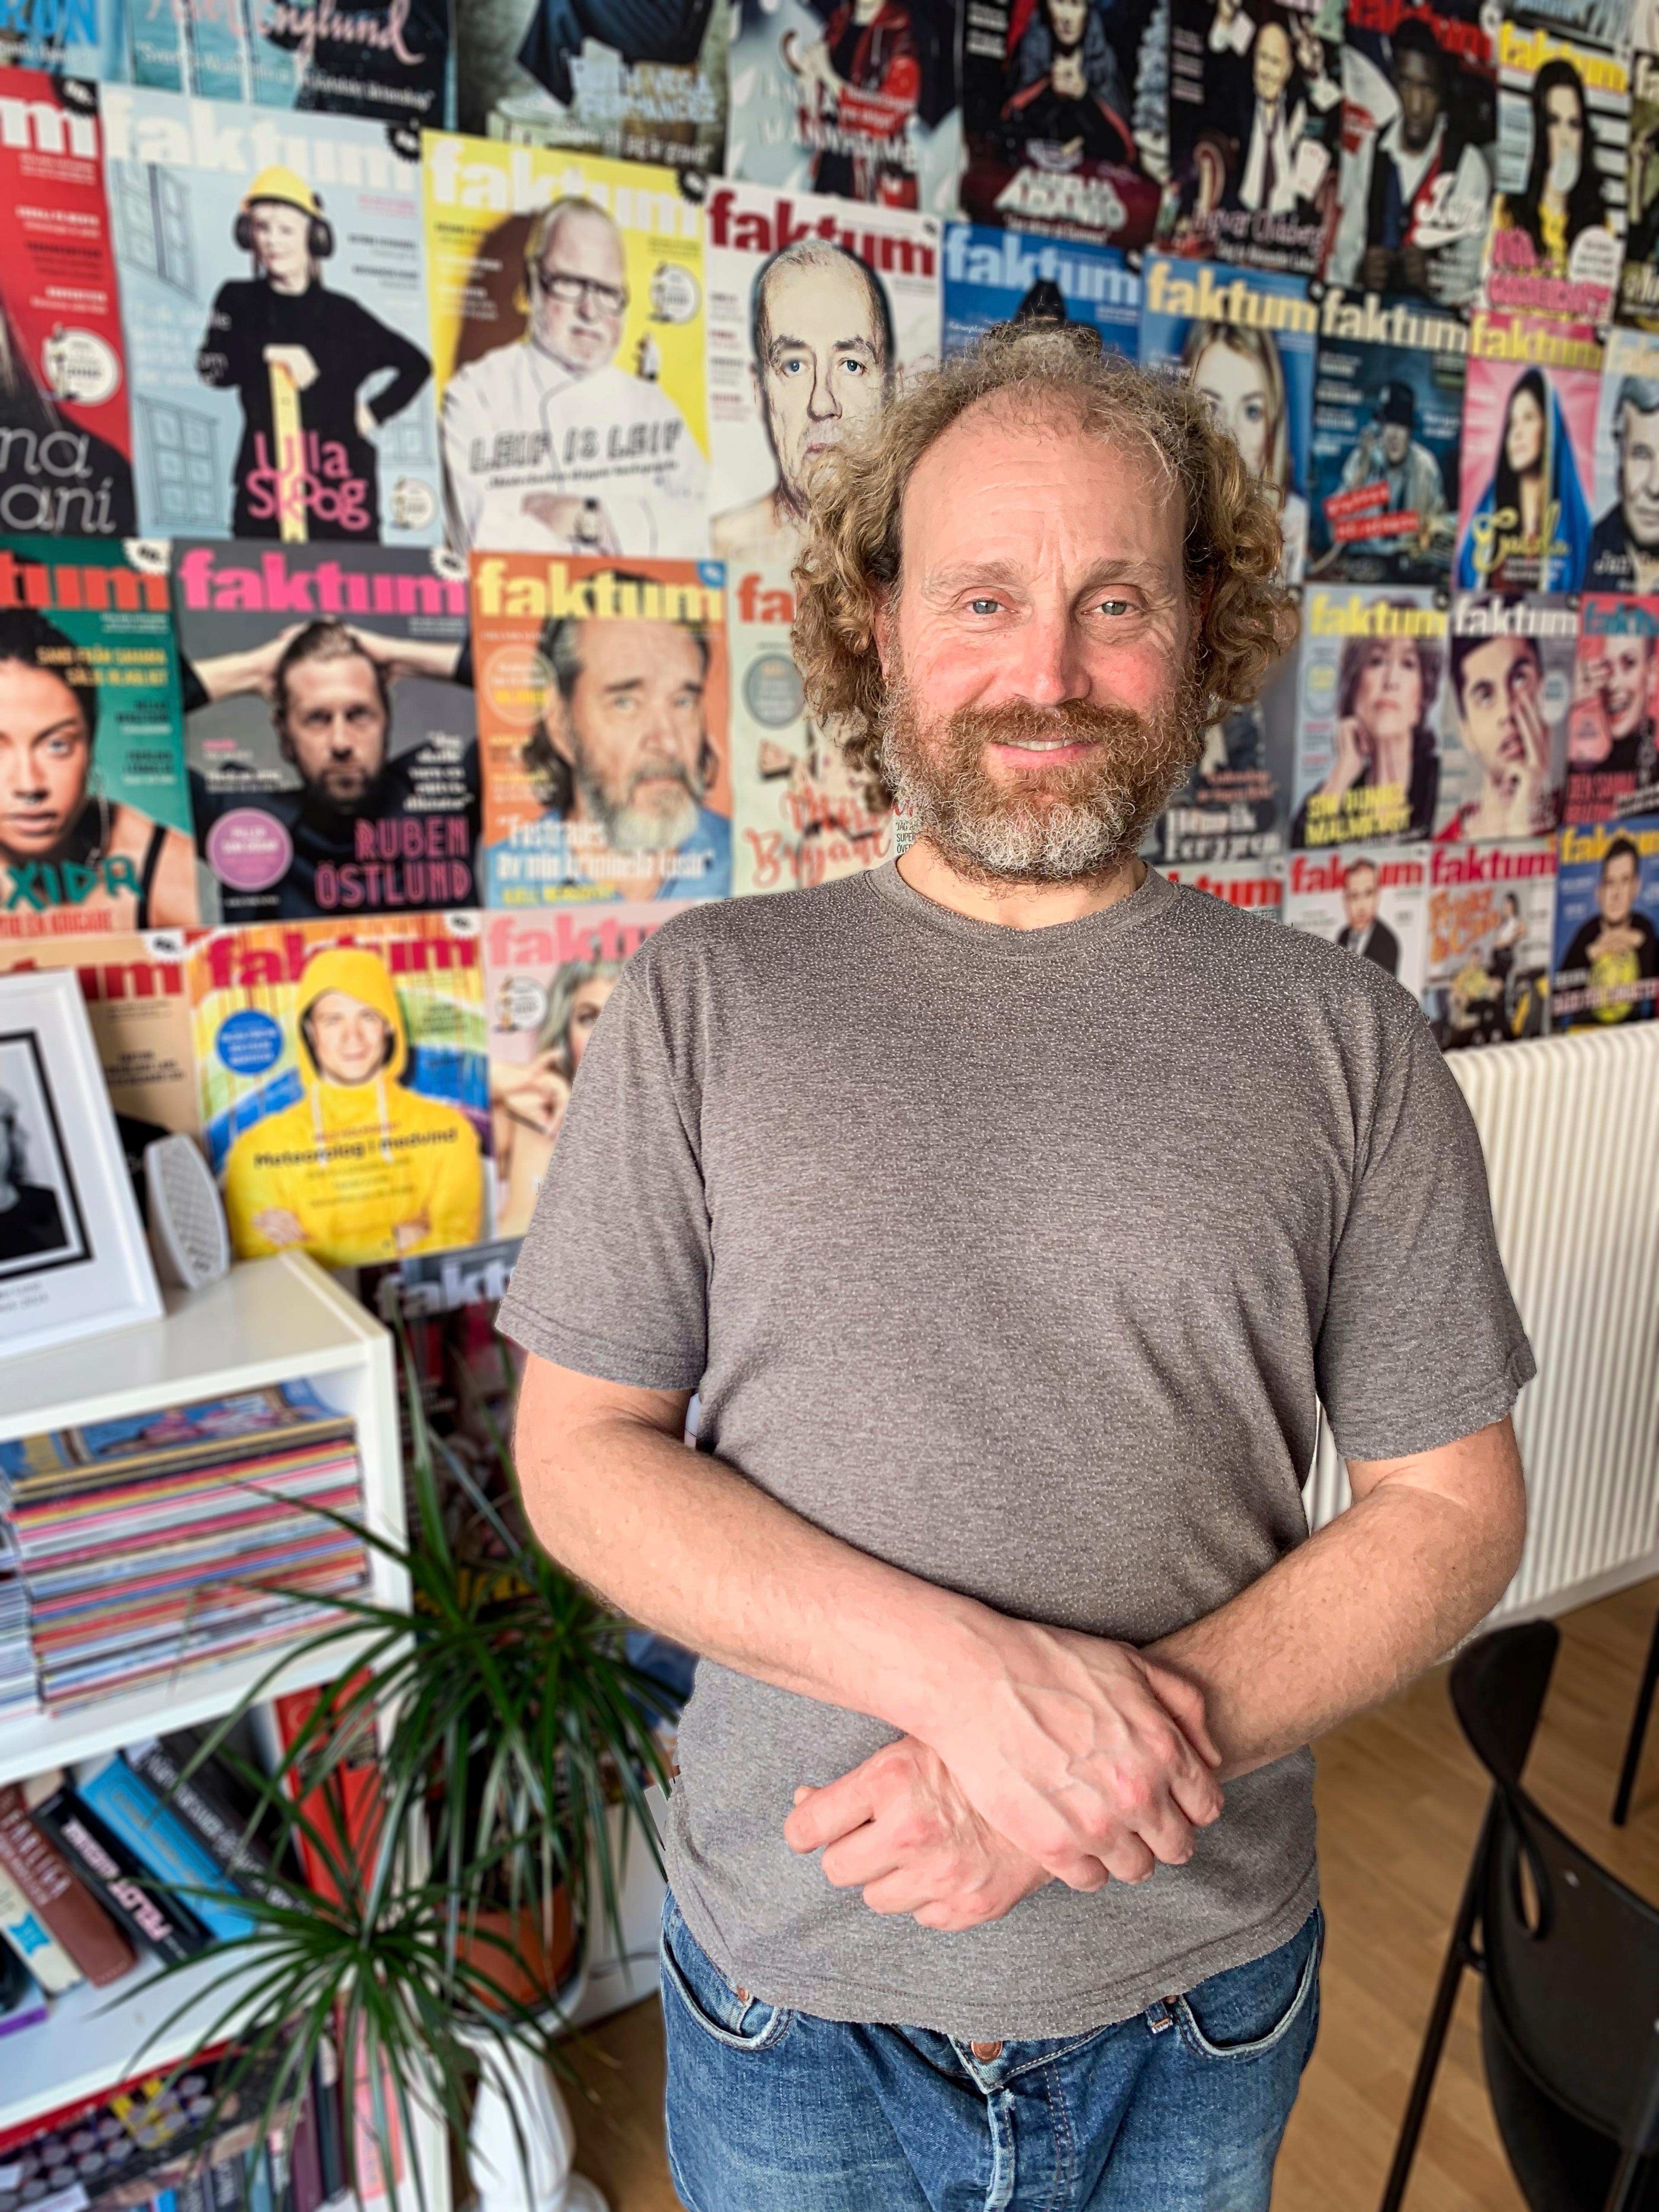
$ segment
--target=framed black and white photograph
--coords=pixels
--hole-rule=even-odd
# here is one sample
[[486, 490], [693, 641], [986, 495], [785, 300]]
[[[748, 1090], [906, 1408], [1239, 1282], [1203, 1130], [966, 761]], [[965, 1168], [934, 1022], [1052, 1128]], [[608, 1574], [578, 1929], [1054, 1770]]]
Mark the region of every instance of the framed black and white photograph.
[[160, 1317], [162, 1309], [159, 1288], [80, 989], [72, 971], [20, 972], [0, 979], [0, 1360], [95, 1333]]

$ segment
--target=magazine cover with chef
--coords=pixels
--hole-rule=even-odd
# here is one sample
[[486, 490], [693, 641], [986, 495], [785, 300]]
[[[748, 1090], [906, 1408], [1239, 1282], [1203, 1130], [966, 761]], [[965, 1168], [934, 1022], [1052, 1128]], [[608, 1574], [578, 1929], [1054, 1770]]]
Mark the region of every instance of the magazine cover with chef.
[[223, 1194], [234, 1250], [243, 1259], [301, 1249], [329, 1267], [386, 1263], [411, 1255], [471, 1245], [489, 1232], [486, 1160], [489, 1132], [483, 966], [477, 914], [391, 916], [210, 930], [191, 949], [190, 982], [204, 1143]]
[[719, 563], [623, 562], [475, 554], [471, 563], [472, 630], [483, 785], [485, 895], [489, 906], [510, 908], [617, 900], [640, 902], [728, 896], [732, 887], [732, 817], [724, 572]]
[[10, 214], [6, 252], [0, 258], [0, 530], [54, 537], [119, 538], [137, 528], [127, 372], [102, 163], [103, 127], [98, 88], [88, 82], [16, 69], [0, 69], [0, 100], [9, 123], [0, 133], [0, 192]]
[[1381, 967], [1414, 996], [1421, 998], [1427, 973], [1427, 897], [1430, 853], [1428, 847], [1354, 844], [1335, 846], [1322, 852], [1293, 852], [1285, 860], [1284, 921]]
[[1583, 588], [1592, 555], [1595, 429], [1603, 349], [1588, 325], [1476, 311], [1471, 323], [1460, 477], [1459, 533], [1453, 580], [1459, 591], [1571, 592]]
[[1441, 690], [1448, 631], [1447, 597], [1428, 590], [1310, 586], [1304, 595], [1291, 842], [1297, 848], [1428, 838], [1435, 820], [1439, 784]]
[[106, 167], [134, 400], [141, 527], [151, 534], [422, 546], [442, 535], [415, 133], [349, 118], [267, 111], [123, 86], [103, 91]]
[[1551, 1009], [1555, 1030], [1598, 1030], [1654, 1018], [1659, 1003], [1659, 812], [1615, 822], [1568, 826], [1560, 833]]
[[733, 892], [744, 894], [799, 889], [860, 871], [890, 856], [893, 830], [889, 809], [872, 806], [863, 782], [854, 776], [830, 733], [805, 714], [803, 689], [789, 647], [795, 605], [788, 567], [783, 564], [769, 570], [727, 569], [731, 683]]
[[1422, 1004], [1437, 1042], [1446, 1050], [1517, 1041], [1547, 1033], [1558, 866], [1556, 839], [1550, 837], [1496, 845], [1435, 843], [1430, 859], [1427, 971]]
[[137, 1126], [123, 1134], [141, 1143], [167, 1133], [198, 1133], [200, 1120], [187, 977], [187, 952], [198, 933], [186, 928], [79, 938], [0, 939], [0, 975], [70, 968], [76, 975], [112, 1109], [123, 1121]]
[[1297, 653], [1292, 648], [1273, 665], [1259, 699], [1232, 710], [1206, 730], [1203, 752], [1183, 786], [1172, 797], [1157, 824], [1151, 852], [1162, 863], [1257, 866], [1285, 850], [1288, 842], [1295, 770], [1298, 691]]
[[450, 534], [454, 549], [694, 559], [707, 551], [708, 480], [704, 381], [703, 208], [671, 169], [431, 131], [422, 137], [428, 270]]
[[714, 556], [728, 563], [789, 565], [799, 553], [811, 470], [823, 453], [861, 435], [908, 376], [937, 364], [940, 349], [940, 225], [933, 217], [756, 185], [716, 182], [708, 194], [706, 246], [710, 537]]
[[1038, 320], [1067, 321], [1096, 330], [1103, 349], [1134, 361], [1138, 353], [1142, 280], [1121, 250], [1024, 232], [953, 222], [944, 231], [944, 351], [946, 356], [968, 349], [985, 330], [999, 323]]
[[465, 569], [442, 548], [351, 556], [331, 549], [271, 547], [254, 542], [175, 540], [172, 554], [192, 806], [206, 921], [236, 922], [476, 905], [479, 782]]
[[725, 140], [731, 27], [727, 0], [463, 0], [457, 10], [458, 118], [462, 131], [506, 142], [558, 149], [708, 173], [720, 171]]
[[957, 210], [963, 136], [957, 100], [957, 40], [978, 35], [948, 0], [731, 0], [733, 14], [726, 173], [732, 178], [948, 216]]
[[483, 921], [495, 1235], [520, 1237], [527, 1229], [589, 1036], [628, 960], [672, 910], [659, 903], [623, 904], [580, 911], [565, 908], [538, 915], [487, 915]]
[[1452, 600], [1440, 719], [1441, 763], [1433, 836], [1452, 842], [1528, 839], [1553, 833], [1561, 819], [1580, 616], [1579, 601], [1571, 596], [1466, 593]]
[[1659, 738], [1655, 731], [1659, 712], [1659, 597], [1586, 595], [1581, 603], [1577, 652], [1569, 725], [1563, 821], [1569, 825], [1583, 825], [1633, 814], [1659, 812]]
[[960, 190], [962, 211], [974, 223], [1006, 223], [1036, 233], [1132, 248], [1145, 246], [1154, 234], [1169, 158], [1169, 21], [1167, 9], [1144, 0], [974, 0], [963, 35], [962, 101], [964, 167]]
[[104, 541], [0, 538], [0, 729], [12, 759], [28, 766], [14, 781], [0, 816], [0, 939], [75, 937], [187, 926], [199, 918], [180, 713], [180, 690], [165, 564], [158, 549]]

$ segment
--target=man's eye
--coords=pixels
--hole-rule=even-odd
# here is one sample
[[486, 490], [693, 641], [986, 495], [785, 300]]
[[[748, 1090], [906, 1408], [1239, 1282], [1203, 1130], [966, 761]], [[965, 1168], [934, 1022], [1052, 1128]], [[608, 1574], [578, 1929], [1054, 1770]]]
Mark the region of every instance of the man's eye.
[[842, 365], [844, 369], [856, 376], [860, 376], [866, 373], [866, 364], [860, 360], [851, 357], [843, 358]]
[[1107, 599], [1097, 604], [1097, 611], [1113, 617], [1122, 615], [1130, 611], [1130, 602], [1115, 599]]
[[994, 599], [988, 597], [976, 597], [969, 603], [970, 611], [978, 614], [993, 614], [1000, 609], [1001, 603]]
[[805, 368], [805, 363], [802, 359], [796, 357], [785, 360], [779, 364], [780, 374], [786, 377], [796, 376]]

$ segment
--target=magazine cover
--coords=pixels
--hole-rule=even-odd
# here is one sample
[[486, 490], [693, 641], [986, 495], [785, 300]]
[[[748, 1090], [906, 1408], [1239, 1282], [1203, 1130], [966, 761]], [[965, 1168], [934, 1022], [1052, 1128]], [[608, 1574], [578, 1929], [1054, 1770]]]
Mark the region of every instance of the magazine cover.
[[1659, 332], [1614, 328], [1607, 335], [1595, 443], [1595, 518], [1585, 585], [1590, 591], [1622, 594], [1659, 593]]
[[1582, 603], [1574, 690], [1570, 715], [1563, 821], [1582, 826], [1633, 813], [1659, 812], [1659, 759], [1656, 741], [1656, 637], [1659, 635], [1659, 598], [1586, 596]]
[[706, 173], [720, 173], [725, 143], [731, 26], [728, 0], [671, 0], [671, 4], [645, 5], [639, 0], [461, 0], [457, 8], [458, 119], [462, 131], [494, 139]]
[[76, 969], [113, 1110], [118, 1117], [138, 1125], [141, 1142], [167, 1133], [197, 1133], [199, 1114], [185, 958], [196, 932], [170, 929], [82, 939], [0, 939], [0, 975], [50, 969]]
[[820, 453], [860, 434], [878, 416], [906, 376], [937, 364], [940, 345], [940, 224], [932, 216], [781, 191], [770, 186], [717, 183], [708, 196], [706, 246], [710, 538], [714, 556], [727, 563], [790, 565], [799, 551], [811, 471]]
[[726, 173], [732, 178], [948, 216], [957, 210], [962, 139], [957, 97], [957, 12], [952, 0], [732, 0], [732, 26]]
[[144, 0], [12, 0], [0, 39], [0, 58], [7, 66], [93, 82], [117, 82], [127, 75], [125, 17], [128, 5], [144, 5]]
[[326, 1267], [365, 1265], [474, 1243], [489, 1232], [485, 1160], [489, 1135], [485, 1024], [477, 915], [355, 918], [349, 926], [317, 921], [209, 931], [190, 952], [190, 985], [204, 1147], [222, 1188], [234, 1249], [241, 1259], [301, 1248]]
[[1162, 862], [1195, 865], [1256, 864], [1285, 850], [1288, 840], [1295, 766], [1298, 690], [1297, 653], [1293, 650], [1283, 655], [1271, 673], [1260, 700], [1233, 711], [1206, 731], [1205, 750], [1183, 787], [1173, 795], [1158, 824], [1152, 854]]
[[951, 222], [944, 231], [944, 354], [965, 351], [986, 329], [998, 323], [1036, 320], [1068, 321], [1096, 329], [1103, 349], [1133, 361], [1138, 353], [1142, 280], [1120, 250], [1041, 237], [1017, 231]]
[[1292, 585], [1304, 578], [1309, 538], [1311, 417], [1318, 314], [1304, 279], [1151, 256], [1145, 264], [1139, 359], [1142, 367], [1178, 368], [1203, 395], [1220, 423], [1232, 433], [1252, 472], [1278, 488], [1285, 544], [1283, 579]]
[[367, 559], [233, 541], [175, 541], [172, 562], [193, 817], [205, 920], [234, 922], [477, 905], [479, 784], [465, 570], [443, 550], [382, 550]]
[[107, 87], [103, 93], [107, 173], [136, 415], [140, 526], [152, 533], [419, 546], [437, 541], [441, 524], [416, 170], [410, 133], [348, 118], [295, 113], [286, 118], [157, 91]]
[[[1632, 58], [1632, 101], [1627, 177], [1627, 228], [1617, 312], [1621, 321], [1650, 330], [1659, 330], [1659, 53], [1642, 50], [1640, 41]], [[1659, 21], [1649, 3], [1649, 34], [1659, 33]]]
[[126, 0], [128, 50], [124, 76], [138, 86], [211, 100], [358, 117], [390, 126], [444, 127], [453, 123], [453, 28], [450, 0], [373, 0], [365, 7], [339, 9], [329, 0], [246, 0], [246, 7], [228, 7], [220, 0]]
[[732, 690], [732, 890], [738, 895], [798, 889], [858, 872], [887, 859], [892, 852], [891, 817], [887, 809], [872, 809], [863, 784], [851, 775], [832, 736], [805, 714], [803, 690], [790, 650], [795, 604], [788, 566], [781, 563], [767, 570], [728, 568], [728, 635]]
[[690, 559], [708, 550], [702, 209], [670, 170], [430, 132], [423, 136], [428, 256], [451, 540], [455, 548]]
[[1346, 289], [1413, 295], [1443, 307], [1466, 308], [1476, 299], [1491, 212], [1497, 128], [1494, 9], [1477, 0], [1347, 0], [1343, 67], [1344, 112], [1339, 221], [1328, 274]]
[[960, 190], [962, 211], [972, 222], [1133, 248], [1153, 236], [1168, 161], [1169, 12], [1152, 0], [976, 0], [966, 20], [963, 44], [962, 106], [965, 163]]
[[1472, 319], [1464, 414], [1455, 583], [1458, 590], [1562, 592], [1582, 588], [1589, 562], [1593, 528], [1589, 501], [1595, 481], [1595, 430], [1600, 393], [1601, 347], [1588, 325], [1477, 312]]
[[485, 896], [489, 906], [512, 908], [614, 900], [640, 902], [729, 896], [732, 885], [731, 784], [728, 752], [724, 574], [719, 564], [473, 555], [471, 578], [473, 641], [483, 783]]
[[1621, 822], [1566, 827], [1560, 836], [1551, 1012], [1556, 1030], [1596, 1030], [1654, 1017], [1659, 991], [1659, 814], [1648, 814]]
[[1425, 847], [1352, 844], [1319, 853], [1293, 853], [1286, 861], [1284, 921], [1376, 963], [1415, 996], [1420, 997], [1426, 981], [1428, 849]]
[[1542, 1035], [1548, 1028], [1548, 994], [1553, 941], [1557, 860], [1553, 836], [1520, 842], [1492, 845], [1436, 843], [1430, 857], [1427, 974], [1422, 1002], [1436, 1040], [1444, 1050], [1510, 1042]]
[[7, 250], [0, 258], [0, 529], [42, 536], [115, 538], [131, 536], [137, 528], [127, 374], [103, 172], [100, 92], [89, 83], [21, 70], [0, 69], [0, 100], [8, 121], [0, 133], [0, 193], [10, 212]]
[[1243, 862], [1165, 864], [1160, 871], [1170, 882], [1202, 890], [1257, 918], [1275, 921], [1284, 920], [1284, 866], [1280, 861]]
[[1309, 575], [1358, 582], [1449, 583], [1455, 538], [1460, 451], [1468, 334], [1462, 318], [1424, 307], [1419, 301], [1350, 297], [1334, 284], [1322, 301], [1311, 445], [1314, 489]]
[[1452, 603], [1441, 716], [1441, 769], [1434, 831], [1437, 842], [1494, 841], [1552, 836], [1561, 819], [1579, 625], [1579, 602], [1572, 596], [1461, 594]]
[[1279, 6], [1275, 0], [1171, 0], [1169, 89], [1170, 167], [1159, 222], [1159, 238], [1168, 252], [1311, 276], [1322, 268], [1336, 217], [1342, 117], [1343, 9], [1340, 0]]
[[1618, 287], [1626, 232], [1630, 97], [1628, 56], [1624, 47], [1601, 47], [1534, 21], [1530, 6], [1523, 17], [1505, 12], [1498, 30], [1497, 187], [1483, 266], [1482, 298], [1492, 309], [1562, 316], [1574, 322], [1603, 325], [1610, 319]]
[[0, 763], [7, 777], [0, 817], [0, 939], [85, 936], [194, 924], [198, 912], [181, 726], [180, 689], [163, 559], [138, 565], [149, 549], [98, 540], [0, 538]]
[[1425, 590], [1310, 587], [1305, 594], [1299, 663], [1300, 690], [1291, 842], [1297, 848], [1428, 838], [1435, 818], [1440, 775], [1440, 700], [1448, 629], [1446, 595]]
[[495, 1235], [520, 1237], [526, 1231], [589, 1035], [628, 960], [671, 911], [659, 903], [613, 905], [583, 915], [566, 909], [538, 917], [491, 914], [483, 919]]

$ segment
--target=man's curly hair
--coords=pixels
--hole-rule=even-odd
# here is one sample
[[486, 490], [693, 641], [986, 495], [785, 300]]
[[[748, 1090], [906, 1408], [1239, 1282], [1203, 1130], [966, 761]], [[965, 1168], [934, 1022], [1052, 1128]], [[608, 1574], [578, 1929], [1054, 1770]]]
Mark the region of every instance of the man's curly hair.
[[1295, 598], [1277, 580], [1283, 547], [1273, 488], [1252, 477], [1232, 437], [1215, 424], [1204, 401], [1182, 381], [1146, 373], [1103, 352], [1093, 331], [1075, 325], [1000, 325], [897, 397], [865, 441], [826, 453], [812, 476], [810, 524], [794, 575], [798, 595], [793, 648], [811, 714], [835, 733], [852, 769], [883, 804], [893, 797], [878, 758], [885, 685], [874, 641], [877, 609], [899, 580], [902, 503], [909, 479], [927, 450], [969, 408], [994, 398], [1020, 418], [1046, 421], [1068, 415], [1081, 433], [1139, 447], [1184, 499], [1186, 580], [1198, 621], [1194, 670], [1205, 725], [1256, 698], [1270, 666], [1296, 636]]

